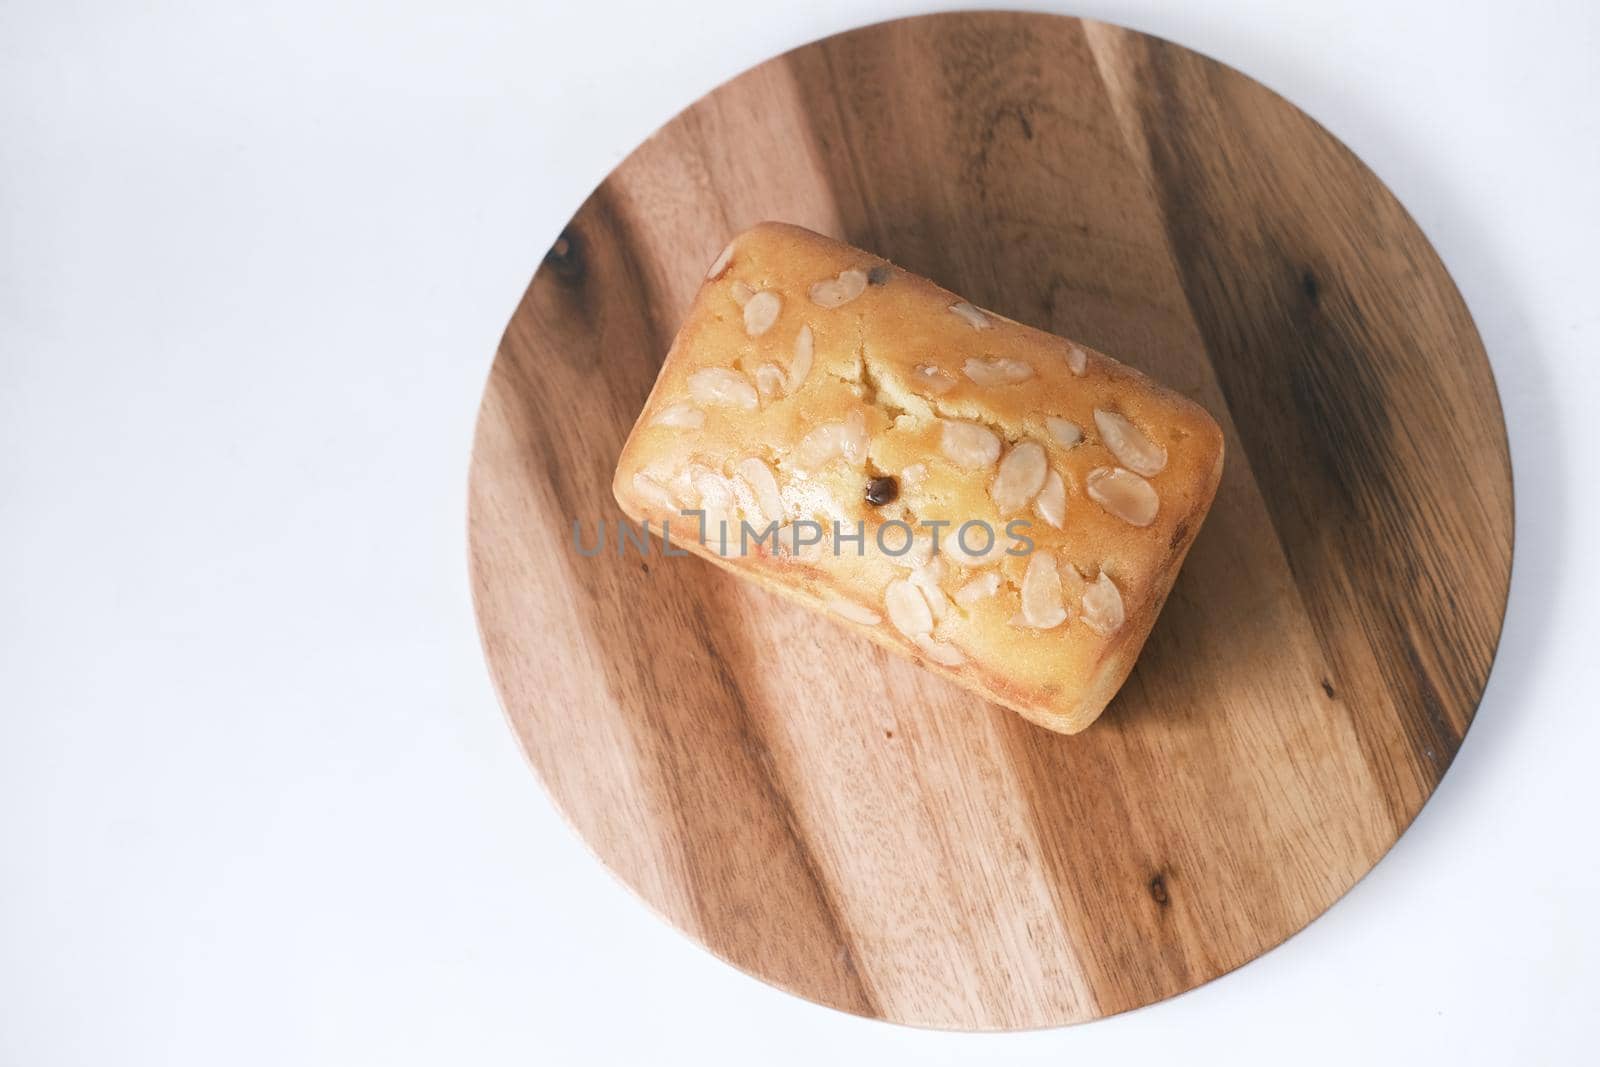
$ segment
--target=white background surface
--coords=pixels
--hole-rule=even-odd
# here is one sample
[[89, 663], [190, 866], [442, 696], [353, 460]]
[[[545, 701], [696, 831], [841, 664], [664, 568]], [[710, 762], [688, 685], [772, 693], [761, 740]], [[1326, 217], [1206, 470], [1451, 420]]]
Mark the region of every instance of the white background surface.
[[1598, 14], [1586, 0], [1538, 5], [1364, 2], [1086, 3], [1072, 9], [1160, 34], [1223, 59], [1284, 93], [1349, 143], [1407, 203], [1455, 276], [1485, 337], [1503, 395], [1515, 463], [1518, 529], [1514, 583], [1503, 648], [1476, 724], [1434, 800], [1385, 862], [1308, 931], [1237, 973], [1168, 1003], [1072, 1030], [986, 1037], [922, 1032], [847, 1017], [781, 994], [724, 966], [652, 916], [598, 866], [552, 810], [502, 723], [475, 637], [465, 572], [464, 479], [476, 403], [500, 331], [543, 251], [591, 187], [649, 131], [718, 82], [778, 51], [856, 24], [927, 9], [917, 3], [703, 3], [691, 12], [652, 2], [133, 4], [0, 0], [0, 1064], [1050, 1063], [1399, 1061], [1558, 1062], [1586, 1055], [1600, 983], [1597, 838], [1596, 495], [1591, 463], [1600, 348]]

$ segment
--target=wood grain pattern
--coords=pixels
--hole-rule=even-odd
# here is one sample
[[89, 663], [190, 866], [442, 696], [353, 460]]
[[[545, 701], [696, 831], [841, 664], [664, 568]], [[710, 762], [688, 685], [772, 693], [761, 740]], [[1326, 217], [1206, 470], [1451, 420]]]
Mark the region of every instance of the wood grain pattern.
[[[1173, 995], [1245, 963], [1313, 920], [1383, 856], [1435, 788], [1469, 725], [1493, 658], [1508, 586], [1512, 535], [1510, 468], [1493, 377], [1465, 306], [1424, 237], [1379, 180], [1310, 118], [1238, 72], [1158, 39], [1071, 18], [1009, 13], [925, 16], [842, 34], [769, 61], [703, 98], [642, 145], [590, 196], [543, 264], [509, 325], [484, 397], [470, 484], [471, 563], [483, 642], [512, 726], [554, 799], [603, 861], [667, 919], [737, 966], [795, 993], [853, 1012], [938, 1028], [1024, 1028], [1092, 1019]], [[1072, 738], [1044, 732], [695, 559], [579, 558], [569, 526], [620, 518], [607, 489], [615, 458], [705, 267], [730, 235], [766, 217], [793, 221], [868, 248], [1012, 318], [1079, 339], [1145, 370], [1212, 410], [1228, 435], [1229, 461], [1216, 504], [1129, 683], [1094, 728]]]

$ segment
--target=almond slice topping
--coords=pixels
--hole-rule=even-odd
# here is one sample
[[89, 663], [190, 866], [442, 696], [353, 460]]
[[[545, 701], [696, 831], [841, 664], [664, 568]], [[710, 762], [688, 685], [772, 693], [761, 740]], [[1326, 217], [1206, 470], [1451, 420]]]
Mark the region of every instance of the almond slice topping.
[[726, 368], [712, 367], [699, 369], [688, 376], [687, 383], [689, 391], [694, 400], [704, 405], [725, 405], [754, 411], [758, 406], [757, 392], [740, 373]]
[[866, 289], [868, 282], [867, 274], [862, 270], [851, 268], [843, 271], [835, 278], [823, 280], [811, 286], [809, 294], [813, 303], [828, 309], [837, 308], [861, 295]]
[[933, 618], [926, 600], [921, 592], [908, 580], [898, 579], [889, 583], [885, 593], [885, 606], [890, 621], [900, 632], [909, 637], [930, 633], [933, 626]]
[[1054, 555], [1038, 550], [1031, 557], [1021, 584], [1021, 617], [1025, 625], [1037, 629], [1051, 629], [1067, 620], [1067, 613], [1063, 604], [1061, 580]]
[[698, 495], [699, 506], [708, 513], [706, 519], [708, 525], [713, 525], [719, 513], [727, 512], [735, 502], [735, 496], [730, 483], [719, 474], [707, 468], [696, 468], [692, 476], [693, 485]]
[[1032, 366], [1023, 361], [1006, 357], [983, 359], [973, 357], [966, 360], [963, 365], [963, 370], [967, 377], [978, 385], [989, 387], [1015, 384], [1031, 379], [1034, 374]]
[[916, 634], [913, 639], [919, 649], [935, 662], [945, 666], [954, 667], [962, 665], [965, 661], [964, 655], [952, 645], [935, 639], [928, 634]]
[[864, 625], [878, 625], [882, 620], [882, 616], [852, 601], [839, 598], [830, 598], [824, 602], [829, 610], [843, 618]]
[[743, 314], [745, 329], [748, 336], [753, 337], [765, 334], [776, 322], [782, 307], [782, 299], [777, 292], [770, 290], [763, 290], [750, 297], [743, 307]]
[[1064, 447], [1070, 448], [1082, 442], [1083, 438], [1083, 431], [1078, 424], [1067, 419], [1049, 415], [1045, 420], [1046, 429], [1052, 438], [1058, 443]]
[[705, 277], [707, 281], [713, 280], [722, 274], [731, 262], [734, 250], [734, 242], [730, 241], [722, 250], [710, 266]]
[[843, 421], [823, 424], [812, 429], [801, 441], [796, 452], [797, 461], [804, 469], [817, 469], [840, 455], [851, 465], [859, 466], [865, 461], [868, 443], [865, 418], [860, 410], [851, 412]]
[[697, 507], [699, 502], [699, 493], [694, 484], [694, 480], [701, 473], [709, 470], [703, 466], [698, 464], [690, 464], [671, 478], [668, 487], [676, 503], [683, 509]]
[[770, 467], [758, 457], [747, 457], [739, 462], [735, 471], [749, 486], [753, 492], [763, 518], [769, 521], [782, 521], [785, 517], [785, 511], [777, 483]]
[[913, 570], [909, 580], [924, 595], [935, 623], [942, 621], [948, 613], [950, 604], [949, 599], [939, 585], [943, 572], [942, 560], [935, 556]]
[[796, 336], [792, 361], [786, 378], [786, 391], [791, 394], [797, 391], [805, 381], [811, 370], [814, 358], [814, 337], [810, 325], [802, 325]]
[[1058, 571], [1061, 580], [1063, 593], [1063, 604], [1067, 614], [1069, 623], [1079, 616], [1080, 603], [1087, 586], [1082, 575], [1071, 562], [1059, 561]]
[[1101, 468], [1090, 471], [1085, 481], [1088, 496], [1110, 514], [1134, 526], [1145, 527], [1155, 520], [1159, 507], [1159, 497], [1153, 486], [1136, 474], [1123, 468]]
[[1034, 506], [1041, 518], [1054, 528], [1061, 529], [1064, 524], [1066, 509], [1066, 499], [1064, 482], [1058, 472], [1051, 470], [1047, 475], [1043, 486], [1034, 502]]
[[988, 317], [979, 309], [970, 303], [963, 301], [950, 306], [949, 310], [961, 318], [975, 329], [988, 329], [993, 325]]
[[1101, 636], [1108, 636], [1120, 628], [1125, 620], [1124, 604], [1119, 590], [1109, 576], [1101, 572], [1094, 583], [1089, 583], [1081, 597], [1083, 623]]
[[1066, 355], [1066, 362], [1073, 375], [1081, 377], [1085, 374], [1087, 366], [1087, 353], [1077, 345], [1069, 345]]
[[[992, 564], [1005, 556], [1009, 539], [999, 535], [982, 523], [977, 523], [969, 528], [966, 524], [947, 531], [940, 545], [940, 553], [948, 556], [959, 565], [974, 569]], [[967, 530], [966, 535], [961, 534], [963, 529]]]
[[785, 376], [783, 370], [775, 364], [767, 363], [757, 367], [755, 374], [756, 385], [761, 398], [767, 399], [779, 394], [784, 384]]
[[910, 385], [913, 390], [926, 395], [941, 395], [947, 392], [957, 384], [953, 376], [938, 367], [926, 364], [918, 364], [912, 369]]
[[1043, 447], [1035, 442], [1028, 441], [1015, 446], [1000, 462], [997, 474], [990, 486], [990, 495], [1003, 516], [1020, 509], [1030, 503], [1043, 487], [1048, 473], [1048, 465]]
[[994, 465], [999, 458], [1001, 450], [1001, 440], [993, 431], [979, 424], [954, 420], [942, 421], [940, 444], [941, 453], [958, 466], [968, 469], [985, 469]]
[[1000, 587], [1000, 577], [996, 572], [989, 571], [967, 582], [957, 590], [954, 598], [958, 604], [968, 607], [995, 594]]
[[669, 405], [658, 412], [651, 421], [652, 425], [691, 428], [698, 428], [704, 425], [705, 414], [701, 409], [686, 401], [680, 401]]
[[1125, 417], [1117, 413], [1095, 409], [1094, 420], [1102, 441], [1122, 465], [1137, 474], [1150, 477], [1160, 473], [1166, 465], [1168, 457], [1165, 447], [1152, 441]]

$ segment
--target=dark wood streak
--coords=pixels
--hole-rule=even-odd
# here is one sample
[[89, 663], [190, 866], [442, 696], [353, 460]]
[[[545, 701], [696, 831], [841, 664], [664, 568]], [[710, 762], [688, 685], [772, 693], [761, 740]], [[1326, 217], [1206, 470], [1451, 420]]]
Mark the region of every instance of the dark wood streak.
[[[612, 652], [602, 661], [608, 687], [628, 713], [635, 741], [647, 756], [657, 812], [673, 827], [669, 837], [685, 843], [683, 877], [709, 947], [730, 961], [861, 1014], [879, 1014], [819, 867], [809, 852], [727, 657], [742, 658], [738, 634], [709, 622], [717, 588], [731, 580], [697, 560], [674, 560], [655, 574], [615, 555], [613, 540], [599, 557], [583, 560], [570, 548], [569, 517], [615, 524], [622, 517], [609, 498], [609, 462], [627, 425], [622, 406], [587, 384], [596, 377], [622, 392], [649, 386], [657, 337], [632, 303], [615, 300], [639, 285], [641, 273], [615, 218], [593, 202], [566, 232], [566, 257], [586, 248], [584, 267], [539, 273], [525, 303], [536, 308], [542, 331], [509, 330], [489, 388], [519, 417], [507, 421], [523, 436], [507, 453], [519, 470], [516, 480], [546, 500], [542, 535], [527, 529], [522, 536], [543, 550], [545, 565], [557, 564], [578, 596], [577, 629]], [[751, 959], [748, 932], [729, 925], [732, 915], [755, 913], [763, 899], [784, 901], [787, 937], [806, 929], [812, 952], [787, 962], [766, 955]], [[713, 683], [699, 691], [693, 719], [682, 716], [684, 678], [708, 678]], [[689, 624], [687, 642], [645, 621], [677, 617]], [[603, 346], [591, 323], [606, 318], [608, 335], [627, 331], [627, 345]], [[541, 739], [525, 731], [528, 720], [512, 716], [537, 763]], [[573, 435], [574, 410], [592, 410], [575, 420], [585, 432]], [[537, 657], [539, 637], [519, 654]], [[546, 356], [553, 348], [562, 358], [553, 364]]]
[[573, 287], [580, 286], [584, 275], [583, 239], [570, 227], [563, 231], [543, 258], [543, 266], [557, 280]]
[[[775, 816], [784, 833], [788, 848], [803, 876], [804, 889], [812, 895], [826, 932], [825, 943], [837, 945], [837, 954], [854, 989], [848, 1009], [870, 1017], [879, 1013], [845, 926], [844, 917], [827, 878], [810, 847], [774, 763], [770, 748], [755, 722], [733, 671], [716, 649], [729, 643], [727, 639], [719, 640], [702, 607], [695, 604], [692, 613], [694, 636], [712, 653], [712, 672], [718, 690], [728, 697], [737, 714], [732, 718], [738, 739], [737, 751], [747, 758], [767, 808]], [[727, 917], [713, 908], [703, 915], [708, 930], [719, 930]], [[726, 958], [737, 958], [735, 945], [718, 952]]]
[[[1383, 300], [1382, 282], [1362, 278], [1357, 299], [1343, 276], [1368, 268], [1361, 260], [1305, 266], [1318, 225], [1358, 225], [1375, 203], [1398, 225], [1404, 214], [1382, 194], [1331, 183], [1319, 204], [1285, 204], [1282, 191], [1245, 164], [1272, 151], [1247, 123], [1220, 121], [1219, 111], [1230, 93], [1260, 90], [1182, 50], [1146, 40], [1142, 54], [1148, 92], [1141, 102], [1147, 144], [1169, 240], [1222, 388], [1324, 650], [1342, 675], [1362, 675], [1349, 653], [1352, 614], [1362, 619], [1383, 683], [1349, 704], [1375, 772], [1391, 783], [1388, 795], [1399, 826], [1408, 823], [1459, 745], [1467, 719], [1447, 716], [1428, 660], [1444, 659], [1467, 704], [1485, 679], [1495, 635], [1481, 632], [1464, 641], [1440, 629], [1425, 658], [1414, 645], [1415, 613], [1434, 609], [1433, 589], [1418, 586], [1414, 554], [1436, 524], [1430, 510], [1441, 490], [1431, 469], [1420, 469], [1399, 450], [1396, 401], [1412, 406], [1414, 395], [1401, 378], [1411, 339], [1402, 304]], [[1406, 740], [1403, 755], [1381, 730], [1370, 729], [1364, 702], [1384, 702], [1395, 701]], [[1365, 173], [1358, 161], [1334, 145], [1329, 152], [1344, 168]], [[1424, 594], [1414, 610], [1388, 593], [1396, 588]], [[1238, 142], [1217, 152], [1218, 137]]]
[[[644, 331], [643, 337], [628, 336], [628, 341], [635, 345], [643, 342], [642, 351], [657, 370], [670, 345], [678, 317], [651, 284], [649, 276], [641, 267], [638, 259], [637, 240], [632, 222], [618, 205], [606, 186], [601, 185], [590, 198], [580, 216], [587, 216], [591, 225], [603, 230], [609, 247], [617, 262], [605, 282], [608, 300], [607, 308], [633, 315]], [[651, 380], [642, 378], [626, 382], [636, 392], [643, 387], [630, 409], [636, 412], [648, 391]], [[618, 296], [630, 291], [640, 294], [637, 301], [619, 301]], [[607, 357], [603, 339], [600, 359]], [[632, 399], [631, 395], [619, 398], [625, 402]]]

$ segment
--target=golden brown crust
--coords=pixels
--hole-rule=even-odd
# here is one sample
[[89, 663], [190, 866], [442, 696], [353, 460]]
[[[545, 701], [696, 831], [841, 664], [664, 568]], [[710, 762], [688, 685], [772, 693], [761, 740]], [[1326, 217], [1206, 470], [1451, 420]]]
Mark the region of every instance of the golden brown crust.
[[[1104, 355], [965, 304], [959, 297], [867, 253], [795, 226], [766, 222], [735, 238], [698, 294], [619, 460], [612, 489], [632, 520], [673, 521], [673, 542], [809, 606], [829, 610], [865, 635], [1052, 730], [1073, 733], [1092, 723], [1128, 675], [1216, 491], [1223, 454], [1221, 431], [1204, 409]], [[771, 552], [765, 545], [725, 559], [689, 536], [697, 523], [677, 513], [695, 507], [761, 528], [771, 521], [865, 527], [865, 554]], [[1033, 552], [976, 561], [951, 541], [961, 522], [983, 522], [1007, 545], [1007, 523], [1026, 519]], [[889, 519], [905, 522], [922, 537], [912, 552], [897, 559], [877, 547], [876, 534]], [[872, 478], [894, 478], [894, 501], [870, 503], [865, 489]], [[882, 530], [891, 552], [903, 544], [902, 528]], [[972, 527], [966, 548], [981, 548], [982, 529]]]

